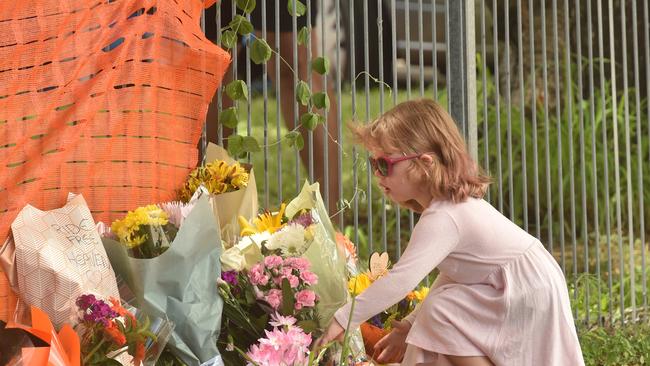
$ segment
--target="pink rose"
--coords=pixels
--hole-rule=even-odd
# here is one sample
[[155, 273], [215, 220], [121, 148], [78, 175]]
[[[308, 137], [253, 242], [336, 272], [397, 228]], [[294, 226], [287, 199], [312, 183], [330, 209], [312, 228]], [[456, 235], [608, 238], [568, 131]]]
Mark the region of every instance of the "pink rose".
[[268, 302], [271, 307], [276, 310], [277, 310], [282, 302], [282, 291], [277, 289], [271, 289], [268, 294], [269, 295], [265, 296], [264, 300]]
[[317, 284], [318, 280], [318, 276], [312, 272], [305, 270], [300, 273], [300, 278], [308, 285], [313, 285]]
[[311, 307], [315, 306], [316, 294], [311, 290], [301, 290], [295, 294], [296, 305], [300, 304], [301, 307]]

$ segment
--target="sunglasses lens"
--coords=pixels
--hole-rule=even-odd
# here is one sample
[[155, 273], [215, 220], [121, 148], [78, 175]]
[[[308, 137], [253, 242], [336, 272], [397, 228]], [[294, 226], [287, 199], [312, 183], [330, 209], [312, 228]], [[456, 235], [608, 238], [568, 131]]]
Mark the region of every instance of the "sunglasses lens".
[[388, 161], [386, 159], [382, 158], [378, 158], [376, 161], [377, 169], [382, 176], [386, 176], [388, 175], [389, 165]]

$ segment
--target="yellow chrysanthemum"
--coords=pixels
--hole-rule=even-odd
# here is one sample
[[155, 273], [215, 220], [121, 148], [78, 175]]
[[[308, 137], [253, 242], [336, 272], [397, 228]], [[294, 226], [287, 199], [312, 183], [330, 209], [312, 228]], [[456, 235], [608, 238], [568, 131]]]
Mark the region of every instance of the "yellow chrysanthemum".
[[111, 228], [112, 232], [118, 237], [119, 241], [129, 248], [133, 248], [138, 246], [145, 242], [147, 238], [146, 235], [138, 235], [141, 226], [147, 225], [156, 226], [162, 226], [168, 224], [168, 214], [159, 207], [155, 205], [147, 205], [149, 206], [139, 207], [133, 211], [129, 211], [123, 220], [117, 220], [112, 223]]
[[237, 217], [241, 229], [240, 236], [247, 236], [266, 231], [270, 233], [273, 233], [279, 230], [283, 227], [282, 220], [286, 208], [286, 204], [282, 202], [279, 212], [275, 213], [267, 212], [259, 215], [254, 219], [252, 224], [242, 216]]
[[350, 293], [354, 296], [358, 295], [364, 291], [369, 287], [372, 282], [369, 276], [365, 273], [363, 273], [351, 278], [348, 282], [348, 288]]
[[194, 169], [189, 175], [185, 184], [179, 193], [180, 199], [187, 202], [202, 183], [211, 194], [219, 194], [238, 190], [247, 186], [249, 177], [249, 173], [237, 162], [231, 165], [221, 160], [216, 160], [204, 166]]
[[418, 302], [422, 302], [429, 292], [429, 288], [427, 287], [421, 287], [420, 290], [415, 290], [410, 292], [407, 296], [407, 300], [411, 301], [415, 300]]

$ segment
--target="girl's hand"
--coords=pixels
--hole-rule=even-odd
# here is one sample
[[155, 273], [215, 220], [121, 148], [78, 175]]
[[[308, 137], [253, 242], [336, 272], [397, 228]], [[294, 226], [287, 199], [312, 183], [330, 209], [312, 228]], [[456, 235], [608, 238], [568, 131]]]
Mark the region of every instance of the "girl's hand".
[[396, 362], [401, 362], [405, 353], [407, 346], [405, 341], [409, 332], [412, 324], [405, 320], [400, 321], [392, 321], [392, 331], [381, 339], [377, 343], [374, 347], [373, 354], [373, 358], [375, 358], [377, 362], [383, 363]]
[[342, 341], [344, 336], [345, 329], [340, 325], [336, 319], [332, 319], [332, 320], [326, 331], [324, 333], [314, 344], [313, 349], [317, 349], [321, 347], [334, 340]]

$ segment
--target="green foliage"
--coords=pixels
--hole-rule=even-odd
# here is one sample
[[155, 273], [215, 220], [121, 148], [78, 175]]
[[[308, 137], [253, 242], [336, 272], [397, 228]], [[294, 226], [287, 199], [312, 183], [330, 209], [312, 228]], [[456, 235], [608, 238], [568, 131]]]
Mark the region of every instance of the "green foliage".
[[316, 57], [312, 62], [312, 69], [322, 75], [325, 75], [329, 73], [330, 66], [330, 62], [329, 59], [322, 57]]
[[320, 115], [314, 113], [308, 112], [310, 113], [305, 113], [301, 118], [301, 124], [306, 128], [313, 131], [317, 126], [320, 123], [324, 122], [324, 117]]
[[229, 128], [234, 128], [236, 127], [238, 123], [237, 110], [235, 107], [231, 107], [221, 111], [219, 115], [219, 119], [220, 123]]
[[643, 365], [647, 364], [650, 359], [650, 326], [646, 323], [628, 325], [620, 328], [597, 328], [586, 330], [579, 332], [579, 338], [586, 366], [599, 366], [603, 365], [614, 366], [630, 366]]
[[299, 30], [297, 38], [298, 45], [305, 45], [307, 42], [310, 36], [310, 29], [305, 26], [304, 26]]
[[229, 24], [229, 27], [237, 33], [241, 35], [246, 35], [254, 31], [253, 25], [246, 18], [241, 15], [236, 15]]
[[221, 38], [221, 43], [224, 48], [228, 49], [232, 49], [236, 45], [237, 39], [237, 33], [232, 30], [227, 30], [222, 33]]
[[329, 98], [327, 94], [323, 92], [317, 92], [319, 93], [315, 93], [312, 97], [312, 102], [315, 107], [319, 109], [329, 109], [330, 105], [330, 103]]
[[234, 80], [227, 85], [225, 89], [228, 96], [233, 100], [248, 100], [248, 92], [247, 87], [245, 82], [241, 80]]
[[[289, 13], [293, 16], [303, 16], [306, 12], [306, 7], [303, 3], [298, 0], [287, 0], [287, 9]], [[295, 9], [294, 6], [294, 1], [295, 3]]]
[[295, 94], [297, 101], [304, 106], [307, 106], [311, 97], [311, 94], [309, 86], [306, 82], [305, 82], [301, 80], [297, 82]]
[[236, 7], [242, 10], [246, 13], [250, 13], [255, 9], [256, 5], [256, 0], [236, 0]]
[[252, 43], [250, 57], [252, 61], [256, 64], [262, 64], [268, 61], [272, 54], [272, 50], [268, 44], [265, 40], [260, 38], [256, 38], [254, 42]]

